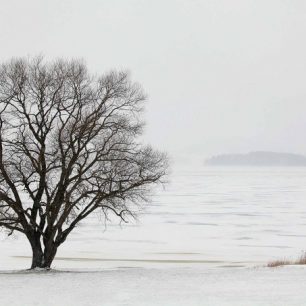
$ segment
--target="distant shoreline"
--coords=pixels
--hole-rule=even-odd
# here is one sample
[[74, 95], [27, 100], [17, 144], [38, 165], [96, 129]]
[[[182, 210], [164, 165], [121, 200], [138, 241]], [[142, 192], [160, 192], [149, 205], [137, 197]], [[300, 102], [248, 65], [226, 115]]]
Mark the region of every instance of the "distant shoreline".
[[286, 153], [270, 152], [264, 151], [258, 151], [245, 154], [225, 154], [214, 156], [210, 158], [205, 161], [205, 165], [212, 166], [261, 166], [266, 167], [273, 166], [290, 167], [294, 167], [301, 166], [306, 167], [306, 156], [300, 155], [298, 154]]

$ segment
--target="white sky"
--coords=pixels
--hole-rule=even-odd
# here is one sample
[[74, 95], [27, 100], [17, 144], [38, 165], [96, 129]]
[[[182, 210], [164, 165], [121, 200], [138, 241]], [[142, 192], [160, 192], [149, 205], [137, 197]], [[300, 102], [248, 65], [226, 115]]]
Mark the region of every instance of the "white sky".
[[0, 61], [16, 56], [35, 55], [42, 53], [51, 58], [59, 56], [84, 58], [94, 72], [102, 72], [113, 68], [131, 70], [133, 80], [141, 83], [149, 96], [145, 115], [147, 123], [146, 140], [156, 146], [171, 153], [174, 158], [183, 160], [184, 157], [203, 159], [211, 154], [265, 150], [306, 153], [306, 1], [300, 0], [106, 0], [0, 0]]

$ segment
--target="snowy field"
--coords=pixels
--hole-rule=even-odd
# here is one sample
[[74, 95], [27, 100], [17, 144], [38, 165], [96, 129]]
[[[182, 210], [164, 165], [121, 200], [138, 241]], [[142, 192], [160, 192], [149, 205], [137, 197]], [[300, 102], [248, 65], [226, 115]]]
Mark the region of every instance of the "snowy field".
[[43, 306], [111, 306], [115, 305], [130, 306], [156, 305], [167, 306], [207, 306], [212, 305], [223, 306], [227, 305], [236, 306], [301, 306], [306, 305], [305, 285], [306, 281], [306, 269], [300, 266], [273, 269], [263, 268], [256, 269], [252, 268], [202, 269], [179, 268], [169, 269], [144, 269], [140, 268], [128, 269], [107, 270], [88, 273], [66, 272], [34, 273], [18, 273], [0, 274], [0, 305], [11, 306], [26, 306], [30, 305]]
[[85, 305], [237, 305], [306, 305], [306, 267], [296, 266], [272, 269], [263, 267], [270, 261], [276, 259], [296, 259], [305, 248], [306, 232], [306, 168], [206, 168], [192, 171], [175, 170], [165, 191], [158, 190], [152, 204], [139, 217], [139, 221], [127, 225], [109, 224], [105, 226], [94, 217], [82, 224], [59, 250], [53, 267], [59, 271], [48, 273], [29, 273], [21, 270], [30, 267], [30, 248], [25, 240], [20, 236], [1, 237], [0, 271], [0, 305], [21, 306], [41, 305], [72, 306]]

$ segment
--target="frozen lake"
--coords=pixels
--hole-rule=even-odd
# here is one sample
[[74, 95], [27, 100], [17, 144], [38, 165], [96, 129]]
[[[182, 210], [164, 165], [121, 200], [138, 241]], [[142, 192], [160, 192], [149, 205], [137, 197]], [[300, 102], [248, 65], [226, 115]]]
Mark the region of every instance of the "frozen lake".
[[[166, 189], [157, 191], [150, 206], [139, 217], [139, 221], [129, 224], [109, 224], [105, 227], [102, 223], [93, 218], [80, 226], [60, 249], [53, 265], [57, 268], [106, 268], [129, 267], [184, 267], [197, 265], [203, 267], [238, 267], [264, 265], [270, 260], [286, 258], [295, 259], [305, 249], [306, 233], [306, 168], [270, 168], [200, 167], [195, 170], [174, 169]], [[30, 267], [30, 248], [23, 238], [16, 236], [2, 239], [2, 247], [0, 269], [16, 269]]]

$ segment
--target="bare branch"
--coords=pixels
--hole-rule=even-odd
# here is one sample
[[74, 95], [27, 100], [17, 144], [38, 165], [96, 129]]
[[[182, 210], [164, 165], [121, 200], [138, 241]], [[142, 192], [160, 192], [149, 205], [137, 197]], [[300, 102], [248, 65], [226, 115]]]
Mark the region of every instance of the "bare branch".
[[[139, 138], [143, 130], [143, 123], [141, 117], [145, 96], [140, 85], [131, 82], [128, 73], [113, 71], [99, 77], [92, 76], [82, 61], [74, 60], [70, 61], [58, 60], [48, 63], [41, 57], [30, 59], [13, 59], [0, 67], [0, 226], [7, 228], [12, 232], [16, 230], [25, 234], [29, 240], [34, 252], [43, 252], [44, 261], [51, 263], [59, 246], [79, 222], [95, 211], [105, 214], [110, 211], [125, 223], [125, 215], [135, 216], [134, 208], [145, 204], [152, 185], [162, 182], [168, 168], [166, 155], [141, 145]], [[45, 243], [42, 251], [41, 240]]]

